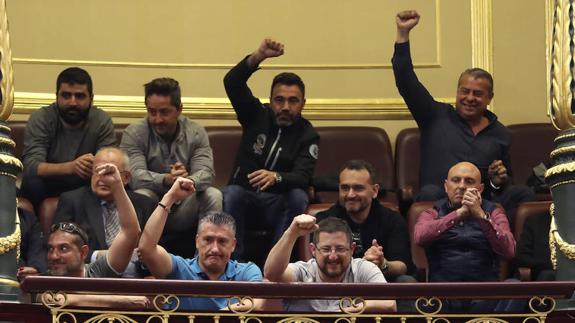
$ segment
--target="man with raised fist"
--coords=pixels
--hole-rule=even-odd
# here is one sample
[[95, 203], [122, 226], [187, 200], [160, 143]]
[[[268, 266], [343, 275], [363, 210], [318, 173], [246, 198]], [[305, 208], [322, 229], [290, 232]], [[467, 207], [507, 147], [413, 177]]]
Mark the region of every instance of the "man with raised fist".
[[[177, 177], [170, 189], [163, 197], [148, 221], [142, 234], [139, 244], [139, 250], [141, 258], [155, 278], [162, 279], [238, 281], [262, 281], [262, 275], [260, 270], [254, 263], [240, 263], [229, 259], [236, 245], [234, 219], [229, 215], [222, 212], [209, 212], [200, 220], [195, 241], [197, 252], [197, 256], [192, 259], [187, 259], [168, 253], [162, 246], [158, 245], [160, 238], [168, 217], [173, 216], [170, 212], [170, 208], [176, 203], [194, 194], [195, 190], [193, 181], [183, 177]], [[218, 310], [226, 308], [228, 304], [228, 298], [202, 298], [182, 297], [179, 309], [188, 310]]]
[[[289, 227], [269, 253], [264, 269], [265, 278], [271, 281], [280, 282], [293, 282], [354, 283], [385, 283], [386, 281], [380, 269], [373, 263], [365, 259], [352, 258], [356, 245], [352, 240], [351, 230], [345, 221], [334, 217], [328, 217], [317, 224], [314, 216], [303, 214], [295, 217]], [[363, 310], [370, 312], [387, 312], [396, 310], [396, 302], [392, 300], [367, 300], [363, 307], [352, 304], [340, 304], [339, 300], [329, 299], [285, 299], [283, 308], [288, 311], [306, 312], [311, 311], [336, 311], [355, 312]], [[309, 244], [313, 258], [307, 262], [301, 261], [294, 263], [289, 263], [291, 252], [296, 240], [301, 236], [308, 235], [313, 232], [313, 242]]]
[[419, 23], [420, 15], [414, 10], [399, 12], [396, 17], [397, 35], [392, 63], [397, 87], [419, 127], [421, 134], [421, 150], [420, 187], [417, 199], [421, 201], [434, 201], [445, 197], [442, 184], [450, 168], [459, 162], [466, 161], [473, 163], [479, 168], [484, 185], [483, 197], [504, 205], [511, 223], [518, 204], [533, 199], [534, 193], [524, 186], [512, 186], [510, 156], [511, 135], [507, 128], [499, 122], [496, 115], [487, 109], [494, 95], [492, 74], [480, 68], [470, 68], [461, 73], [458, 82], [454, 109], [452, 105], [436, 101], [418, 79], [414, 71], [410, 50], [410, 32]]
[[253, 95], [247, 84], [248, 79], [257, 70], [260, 63], [268, 58], [284, 55], [284, 45], [271, 39], [265, 39], [258, 48], [229, 71], [224, 79], [225, 88], [243, 130], [243, 134], [236, 158], [234, 171], [228, 185], [224, 189], [224, 210], [233, 216], [238, 226], [236, 256], [243, 258], [245, 222], [262, 223], [266, 229], [273, 229], [275, 242], [293, 217], [304, 212], [309, 201], [306, 191], [310, 184], [318, 155], [319, 136], [309, 121], [302, 117], [301, 113], [305, 104], [305, 86], [300, 77], [293, 73], [286, 72], [276, 75], [272, 82], [269, 104], [262, 104], [258, 98]]

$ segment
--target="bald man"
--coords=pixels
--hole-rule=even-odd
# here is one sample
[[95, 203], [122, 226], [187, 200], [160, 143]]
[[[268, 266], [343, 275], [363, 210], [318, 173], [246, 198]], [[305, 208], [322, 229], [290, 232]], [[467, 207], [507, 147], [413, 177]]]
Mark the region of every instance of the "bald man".
[[447, 197], [436, 202], [434, 207], [423, 212], [419, 217], [415, 227], [414, 238], [416, 243], [425, 248], [429, 266], [429, 281], [434, 282], [457, 281], [497, 281], [499, 277], [499, 258], [508, 259], [514, 257], [515, 241], [509, 227], [508, 221], [504, 211], [493, 203], [481, 198], [483, 186], [479, 169], [474, 165], [468, 162], [461, 162], [452, 167], [444, 184]]

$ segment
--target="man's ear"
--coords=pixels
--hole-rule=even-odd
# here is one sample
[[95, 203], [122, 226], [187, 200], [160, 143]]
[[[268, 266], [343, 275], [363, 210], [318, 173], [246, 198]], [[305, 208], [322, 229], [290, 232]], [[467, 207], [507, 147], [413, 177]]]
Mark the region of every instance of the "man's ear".
[[380, 188], [380, 185], [376, 183], [376, 184], [373, 185], [373, 194], [372, 198], [375, 199], [378, 197]]
[[89, 246], [85, 244], [81, 246], [79, 251], [80, 251], [81, 257], [84, 261], [85, 260], [88, 254], [89, 250]]
[[352, 242], [351, 246], [351, 250], [352, 254], [354, 253], [357, 247], [357, 246], [356, 242]]
[[121, 172], [121, 178], [124, 186], [127, 186], [131, 180], [132, 177], [131, 172], [126, 170], [126, 171]]
[[315, 254], [317, 250], [315, 245], [314, 243], [310, 243], [309, 246], [311, 253], [313, 258], [316, 258], [316, 255]]
[[482, 182], [479, 186], [478, 184], [478, 191], [480, 194], [481, 195], [484, 189], [484, 185]]

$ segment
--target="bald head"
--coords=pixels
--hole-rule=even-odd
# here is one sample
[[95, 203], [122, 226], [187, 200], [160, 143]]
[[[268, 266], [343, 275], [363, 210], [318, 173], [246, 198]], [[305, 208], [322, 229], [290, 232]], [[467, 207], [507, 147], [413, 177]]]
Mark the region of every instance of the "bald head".
[[[124, 185], [127, 185], [130, 179], [129, 166], [129, 159], [126, 153], [115, 147], [105, 147], [98, 151], [95, 156], [93, 165], [94, 169], [101, 165], [109, 163], [115, 165], [119, 171]], [[93, 172], [91, 180], [91, 188], [95, 195], [99, 197], [101, 200], [112, 201], [113, 199], [112, 193], [109, 186], [100, 181], [99, 175], [95, 172]]]
[[454, 208], [461, 206], [463, 195], [468, 188], [475, 188], [481, 193], [483, 190], [483, 185], [481, 181], [481, 174], [478, 168], [474, 164], [467, 162], [461, 162], [451, 167], [444, 185], [448, 198]]

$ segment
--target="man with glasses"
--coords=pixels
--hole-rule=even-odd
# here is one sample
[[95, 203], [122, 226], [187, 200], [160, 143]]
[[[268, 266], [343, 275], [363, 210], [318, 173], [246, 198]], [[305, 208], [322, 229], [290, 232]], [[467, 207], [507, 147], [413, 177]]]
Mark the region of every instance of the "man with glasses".
[[305, 86], [300, 77], [293, 73], [281, 73], [275, 76], [272, 82], [269, 104], [262, 104], [258, 98], [253, 95], [247, 83], [252, 74], [257, 71], [261, 62], [268, 58], [281, 56], [284, 52], [284, 45], [271, 39], [265, 39], [258, 48], [229, 71], [224, 79], [225, 88], [243, 130], [243, 134], [236, 157], [234, 172], [224, 190], [224, 210], [233, 216], [238, 226], [236, 256], [242, 259], [244, 247], [244, 234], [246, 223], [263, 223], [266, 229], [272, 228], [274, 232], [274, 241], [276, 241], [295, 215], [303, 213], [307, 207], [309, 201], [306, 191], [310, 185], [318, 154], [319, 136], [309, 121], [302, 117], [301, 113], [305, 104]]
[[459, 162], [470, 161], [479, 167], [484, 181], [483, 197], [501, 203], [506, 210], [508, 216], [512, 221], [516, 209], [519, 203], [533, 199], [534, 193], [524, 186], [510, 186], [511, 178], [510, 155], [511, 136], [508, 130], [497, 120], [497, 116], [487, 109], [494, 95], [492, 74], [480, 68], [471, 68], [464, 71], [459, 77], [455, 99], [455, 109], [449, 104], [436, 101], [419, 81], [414, 71], [410, 53], [409, 31], [418, 24], [420, 17], [416, 10], [402, 11], [396, 15], [397, 35], [392, 63], [397, 87], [419, 127], [421, 134], [421, 152], [420, 191], [417, 199], [423, 201], [435, 201], [445, 197], [442, 184], [447, 175], [449, 168]]
[[[188, 259], [168, 253], [164, 248], [158, 245], [164, 227], [170, 215], [170, 210], [176, 202], [191, 196], [195, 191], [194, 183], [189, 179], [180, 177], [175, 180], [171, 188], [162, 198], [146, 225], [141, 237], [138, 248], [142, 259], [154, 277], [160, 279], [235, 281], [262, 281], [261, 270], [254, 263], [241, 263], [229, 259], [236, 245], [234, 219], [229, 215], [222, 212], [210, 212], [200, 219], [195, 240], [197, 255], [192, 259]], [[179, 309], [186, 310], [219, 310], [227, 308], [229, 299], [225, 298], [205, 298], [181, 297]], [[231, 303], [238, 302], [232, 299]]]
[[[97, 172], [93, 172], [91, 178], [91, 185], [82, 187], [72, 191], [64, 193], [60, 196], [53, 223], [66, 222], [74, 222], [84, 229], [88, 236], [87, 244], [90, 247], [86, 258], [87, 262], [93, 262], [107, 250], [111, 245], [119, 231], [119, 212], [115, 197], [109, 184], [102, 180], [102, 176]], [[132, 175], [128, 172], [130, 161], [124, 151], [114, 147], [107, 147], [98, 151], [94, 158], [94, 168], [107, 164], [113, 164], [117, 169], [121, 179], [121, 183], [124, 187], [132, 205], [136, 206], [136, 212], [140, 228], [143, 228], [147, 220], [155, 207], [155, 203], [146, 196], [134, 192], [127, 186]]]
[[[352, 257], [356, 246], [352, 239], [351, 230], [345, 221], [334, 217], [329, 217], [316, 224], [315, 217], [306, 214], [302, 214], [295, 217], [291, 224], [270, 252], [266, 261], [264, 269], [265, 278], [277, 282], [295, 282], [352, 283], [385, 283], [386, 281], [380, 269], [370, 261]], [[340, 300], [285, 299], [283, 308], [288, 311], [327, 311], [334, 312], [342, 310], [348, 312], [356, 312], [362, 308], [347, 303], [340, 308]], [[297, 239], [301, 236], [308, 235], [313, 232], [313, 241], [310, 245], [313, 258], [306, 262], [289, 263], [291, 252]], [[387, 312], [396, 310], [396, 302], [392, 300], [366, 300], [365, 311], [372, 312]]]
[[61, 72], [57, 79], [56, 102], [49, 106], [41, 108], [32, 113], [26, 125], [24, 141], [23, 161], [25, 173], [22, 184], [21, 195], [29, 199], [36, 208], [45, 197], [56, 196], [62, 193], [88, 184], [92, 174], [94, 155], [100, 148], [117, 144], [111, 119], [104, 111], [93, 106], [93, 90], [91, 77], [84, 69], [72, 67]]

